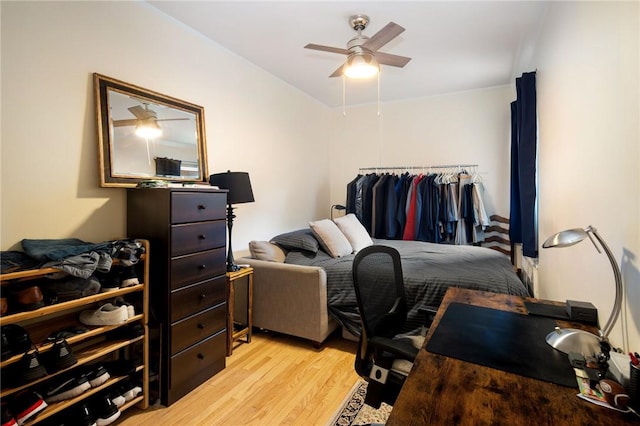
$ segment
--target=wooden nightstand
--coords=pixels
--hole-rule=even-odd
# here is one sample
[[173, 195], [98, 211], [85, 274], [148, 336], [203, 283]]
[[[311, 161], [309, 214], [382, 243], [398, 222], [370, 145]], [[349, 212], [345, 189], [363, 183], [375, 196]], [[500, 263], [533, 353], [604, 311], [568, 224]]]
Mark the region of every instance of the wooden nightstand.
[[[241, 338], [246, 336], [246, 343], [251, 343], [252, 325], [253, 282], [253, 268], [249, 267], [245, 267], [237, 271], [226, 273], [227, 285], [227, 302], [228, 300], [227, 328], [228, 332], [227, 337], [227, 356], [231, 356], [233, 351], [233, 343]], [[246, 302], [247, 310], [247, 323], [239, 326], [234, 323], [234, 306], [235, 282], [247, 276], [247, 298]]]

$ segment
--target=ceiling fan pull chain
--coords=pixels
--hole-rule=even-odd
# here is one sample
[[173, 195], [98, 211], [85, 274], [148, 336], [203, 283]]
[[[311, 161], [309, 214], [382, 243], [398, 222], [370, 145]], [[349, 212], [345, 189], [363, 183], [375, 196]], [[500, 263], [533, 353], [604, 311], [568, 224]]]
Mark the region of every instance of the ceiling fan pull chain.
[[342, 80], [343, 102], [343, 116], [346, 116], [346, 96], [345, 91], [346, 87], [346, 81], [345, 83], [346, 78], [344, 74], [342, 76]]
[[379, 118], [381, 116], [380, 105], [380, 72], [378, 72], [377, 75], [377, 114]]

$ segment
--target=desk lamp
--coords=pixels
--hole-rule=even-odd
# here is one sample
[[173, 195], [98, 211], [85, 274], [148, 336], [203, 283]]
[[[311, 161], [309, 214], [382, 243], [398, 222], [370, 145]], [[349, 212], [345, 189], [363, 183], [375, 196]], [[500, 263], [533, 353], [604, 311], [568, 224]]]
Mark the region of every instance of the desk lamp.
[[599, 330], [600, 336], [578, 329], [568, 328], [558, 328], [547, 335], [546, 341], [549, 345], [565, 353], [574, 352], [590, 355], [606, 351], [607, 357], [609, 347], [608, 336], [618, 318], [621, 308], [623, 287], [620, 269], [612, 253], [607, 245], [594, 227], [590, 226], [584, 229], [578, 228], [562, 231], [548, 238], [543, 244], [543, 248], [566, 247], [576, 244], [588, 237], [598, 252], [602, 253], [593, 238], [595, 236], [610, 261], [614, 273], [616, 294], [613, 309], [603, 329]]
[[229, 170], [225, 173], [221, 173], [210, 175], [209, 182], [211, 186], [217, 186], [221, 189], [228, 189], [227, 200], [227, 215], [228, 237], [228, 250], [226, 263], [227, 265], [227, 272], [233, 272], [240, 269], [234, 262], [232, 247], [232, 232], [233, 220], [236, 216], [233, 214], [234, 204], [254, 202], [254, 198], [248, 173], [244, 172], [232, 172]]

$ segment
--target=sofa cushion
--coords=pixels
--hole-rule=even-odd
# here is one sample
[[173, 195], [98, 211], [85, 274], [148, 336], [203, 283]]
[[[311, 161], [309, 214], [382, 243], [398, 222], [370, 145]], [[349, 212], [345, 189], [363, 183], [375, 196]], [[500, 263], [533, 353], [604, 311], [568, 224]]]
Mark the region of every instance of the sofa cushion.
[[283, 248], [289, 250], [303, 250], [315, 253], [319, 250], [319, 243], [311, 230], [307, 228], [289, 232], [273, 237], [270, 242], [277, 244]]
[[344, 216], [333, 219], [337, 226], [347, 239], [353, 248], [354, 253], [356, 253], [360, 250], [368, 246], [373, 245], [373, 242], [368, 232], [353, 213], [351, 213]]
[[286, 253], [278, 245], [271, 243], [267, 241], [256, 241], [254, 240], [249, 242], [249, 248], [252, 258], [268, 261], [277, 262], [281, 263], [285, 261]]
[[341, 257], [352, 253], [353, 249], [350, 243], [334, 222], [328, 219], [324, 219], [308, 223], [310, 224], [311, 229], [325, 251], [334, 258]]

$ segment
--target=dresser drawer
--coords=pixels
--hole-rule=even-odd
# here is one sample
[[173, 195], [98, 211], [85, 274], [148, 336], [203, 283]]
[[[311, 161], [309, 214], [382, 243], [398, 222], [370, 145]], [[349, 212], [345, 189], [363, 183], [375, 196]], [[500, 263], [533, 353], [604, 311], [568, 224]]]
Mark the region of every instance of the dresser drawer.
[[171, 197], [171, 223], [173, 224], [224, 219], [226, 218], [226, 192], [220, 193], [176, 192], [172, 192]]
[[169, 374], [170, 380], [169, 392], [167, 404], [172, 403], [186, 394], [220, 371], [225, 368], [226, 354], [226, 331], [224, 330], [215, 335], [175, 355], [170, 358], [170, 370]]
[[226, 295], [226, 277], [222, 276], [217, 278], [175, 290], [171, 294], [171, 323], [225, 301]]
[[221, 304], [202, 312], [174, 323], [171, 327], [172, 348], [171, 353], [175, 354], [200, 341], [226, 328], [226, 302]]
[[189, 255], [179, 257], [171, 259], [171, 290], [179, 288], [185, 285], [202, 281], [222, 275], [226, 274], [226, 247], [221, 248]]
[[226, 246], [226, 225], [225, 221], [213, 221], [199, 222], [172, 226], [171, 231], [171, 256], [177, 256]]

